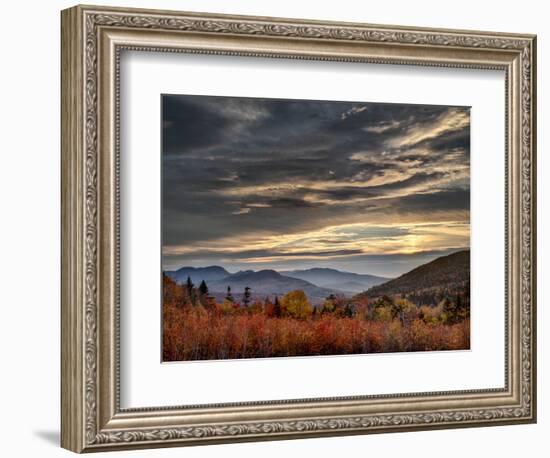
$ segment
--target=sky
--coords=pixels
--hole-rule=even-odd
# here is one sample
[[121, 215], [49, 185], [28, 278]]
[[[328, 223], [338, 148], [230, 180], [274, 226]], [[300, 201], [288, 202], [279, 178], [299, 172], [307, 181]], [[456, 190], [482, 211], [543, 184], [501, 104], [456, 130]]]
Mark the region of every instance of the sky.
[[202, 96], [189, 95], [162, 95], [162, 269], [171, 270], [184, 266], [221, 265], [230, 271], [270, 269], [283, 270], [323, 267], [394, 277], [439, 256], [470, 247], [470, 107]]

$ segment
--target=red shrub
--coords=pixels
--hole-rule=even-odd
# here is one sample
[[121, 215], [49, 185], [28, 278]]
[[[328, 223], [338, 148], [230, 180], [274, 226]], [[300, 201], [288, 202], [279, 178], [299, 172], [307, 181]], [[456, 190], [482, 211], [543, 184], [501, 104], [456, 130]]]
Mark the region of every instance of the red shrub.
[[317, 318], [299, 319], [288, 317], [277, 318], [262, 311], [242, 313], [222, 314], [217, 306], [206, 309], [200, 305], [181, 307], [175, 301], [165, 303], [163, 310], [163, 360], [171, 361], [250, 358], [371, 353], [405, 351], [426, 351], [468, 349], [470, 345], [469, 338], [469, 319], [452, 325], [426, 323], [419, 319], [403, 325], [400, 320], [386, 321], [366, 320], [363, 314], [352, 317], [344, 317], [328, 314]]

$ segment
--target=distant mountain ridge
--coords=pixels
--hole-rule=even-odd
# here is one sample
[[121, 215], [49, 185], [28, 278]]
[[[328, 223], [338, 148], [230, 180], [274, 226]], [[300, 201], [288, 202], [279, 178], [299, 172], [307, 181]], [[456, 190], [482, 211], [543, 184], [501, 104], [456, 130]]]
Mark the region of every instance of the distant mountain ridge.
[[248, 270], [231, 273], [221, 266], [195, 267], [188, 266], [164, 273], [178, 283], [183, 284], [190, 278], [194, 285], [198, 286], [204, 279], [211, 293], [218, 300], [223, 300], [230, 286], [233, 297], [241, 301], [245, 287], [251, 288], [252, 299], [263, 299], [267, 296], [283, 295], [293, 290], [299, 289], [304, 291], [312, 303], [318, 305], [330, 294], [374, 298], [385, 295], [390, 296], [403, 295], [418, 303], [434, 303], [441, 293], [469, 296], [470, 270], [470, 250], [464, 250], [440, 257], [416, 268], [394, 279], [365, 274], [359, 274], [327, 268], [314, 268], [302, 270], [278, 271], [267, 269], [258, 271]]
[[246, 270], [232, 274], [220, 266], [210, 266], [201, 268], [184, 267], [175, 271], [168, 271], [164, 273], [178, 283], [183, 284], [190, 278], [197, 287], [203, 279], [207, 284], [210, 293], [218, 300], [223, 300], [227, 292], [227, 288], [230, 287], [232, 294], [237, 300], [241, 300], [245, 287], [251, 288], [251, 295], [253, 299], [263, 299], [267, 296], [280, 296], [297, 289], [303, 290], [313, 304], [318, 304], [331, 294], [345, 294], [342, 291], [320, 287], [304, 280], [285, 276], [274, 270], [267, 269], [258, 271]]
[[356, 297], [366, 296], [370, 298], [375, 298], [385, 295], [389, 296], [402, 295], [414, 298], [418, 298], [418, 302], [425, 302], [430, 299], [434, 301], [440, 292], [444, 291], [453, 294], [469, 294], [470, 274], [470, 250], [464, 250], [445, 256], [440, 257], [428, 263], [422, 265], [392, 280], [370, 288]]
[[203, 280], [208, 283], [209, 282], [222, 279], [230, 275], [228, 271], [222, 267], [218, 266], [212, 266], [196, 268], [187, 266], [173, 271], [165, 271], [165, 274], [178, 283], [182, 283], [186, 282], [188, 277], [190, 278], [193, 283], [198, 284]]
[[318, 303], [323, 301], [329, 295], [341, 292], [320, 287], [303, 280], [285, 276], [273, 270], [263, 270], [259, 271], [241, 271], [219, 280], [214, 281], [208, 284], [210, 291], [215, 293], [220, 292], [225, 293], [229, 285], [233, 294], [237, 296], [244, 291], [247, 286], [251, 288], [252, 297], [262, 299], [268, 296], [282, 295], [297, 289], [304, 291], [312, 303]]
[[217, 299], [223, 299], [229, 286], [234, 297], [240, 299], [245, 287], [250, 287], [252, 291], [252, 297], [262, 299], [268, 296], [282, 295], [297, 289], [303, 290], [314, 305], [320, 303], [330, 294], [350, 296], [359, 291], [363, 291], [372, 285], [384, 282], [386, 278], [370, 275], [349, 273], [334, 269], [320, 268], [283, 272], [267, 269], [258, 271], [248, 270], [231, 273], [219, 266], [211, 266], [198, 268], [186, 266], [173, 271], [168, 271], [164, 273], [178, 283], [183, 284], [190, 278], [194, 285], [199, 285], [203, 280], [207, 283], [210, 293]]
[[392, 280], [389, 278], [366, 274], [360, 274], [342, 271], [329, 268], [310, 268], [312, 269], [285, 271], [279, 272], [283, 275], [304, 280], [323, 288], [334, 289], [355, 293], [364, 291], [371, 287]]

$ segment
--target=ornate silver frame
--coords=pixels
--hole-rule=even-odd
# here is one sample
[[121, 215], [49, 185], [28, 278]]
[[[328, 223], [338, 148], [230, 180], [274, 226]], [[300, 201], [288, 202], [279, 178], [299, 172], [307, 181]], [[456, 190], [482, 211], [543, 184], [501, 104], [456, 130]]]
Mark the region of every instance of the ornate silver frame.
[[[62, 11], [62, 403], [61, 446], [76, 452], [292, 438], [536, 422], [535, 231], [535, 114], [536, 36], [526, 35], [282, 19], [83, 6], [78, 6]], [[502, 389], [349, 397], [147, 409], [121, 409], [119, 401], [118, 308], [118, 187], [119, 57], [123, 49], [164, 52], [205, 53], [279, 58], [422, 65], [504, 70], [506, 74], [506, 256], [506, 386]]]

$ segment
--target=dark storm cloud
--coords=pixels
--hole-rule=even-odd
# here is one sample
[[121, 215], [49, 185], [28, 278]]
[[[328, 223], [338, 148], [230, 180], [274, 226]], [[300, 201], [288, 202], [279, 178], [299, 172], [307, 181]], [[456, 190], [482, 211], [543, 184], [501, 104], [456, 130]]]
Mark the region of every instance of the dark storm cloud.
[[402, 197], [400, 200], [400, 204], [402, 208], [408, 211], [429, 210], [434, 211], [451, 209], [456, 210], [469, 211], [469, 202], [470, 194], [469, 190], [459, 189], [452, 189], [448, 190], [444, 190], [434, 193], [414, 194]]
[[[314, 207], [317, 205], [299, 198], [281, 197], [282, 198], [271, 199], [266, 202], [266, 206], [269, 207], [294, 208], [296, 209], [308, 207]], [[261, 206], [258, 208], [262, 208]]]
[[[163, 242], [165, 247], [191, 247], [241, 238], [268, 237], [303, 231], [313, 231], [330, 225], [377, 221], [384, 215], [416, 214], [423, 220], [429, 220], [431, 214], [446, 212], [453, 214], [469, 212], [469, 108], [459, 107], [217, 97], [164, 95], [162, 99], [163, 211]], [[244, 246], [241, 251], [223, 255], [237, 259], [253, 251]], [[175, 257], [175, 250], [167, 249], [164, 258]], [[295, 253], [306, 253], [296, 248]]]
[[[330, 250], [316, 251], [312, 250], [308, 251], [298, 251], [290, 253], [285, 253], [275, 250], [249, 250], [236, 252], [227, 257], [235, 261], [252, 258], [261, 259], [277, 257], [282, 256], [286, 258], [312, 258], [321, 256], [338, 257], [342, 257], [361, 254], [361, 251], [357, 249], [351, 250]], [[202, 251], [193, 251], [192, 256], [187, 255], [181, 258], [184, 259], [191, 259], [219, 261], [220, 257], [220, 252]]]
[[469, 129], [462, 129], [464, 130], [453, 131], [443, 135], [427, 140], [420, 142], [417, 146], [425, 147], [431, 150], [439, 151], [443, 149], [447, 151], [459, 149], [467, 153], [469, 153], [470, 136]]

